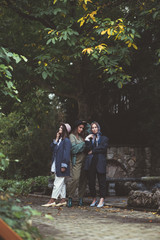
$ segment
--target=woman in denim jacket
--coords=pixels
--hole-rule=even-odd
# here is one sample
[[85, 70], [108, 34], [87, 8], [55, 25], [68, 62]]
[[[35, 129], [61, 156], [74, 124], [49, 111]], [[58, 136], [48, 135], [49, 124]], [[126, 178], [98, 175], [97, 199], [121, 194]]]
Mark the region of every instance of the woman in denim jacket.
[[[47, 204], [41, 205], [46, 207], [53, 206], [66, 206], [67, 202], [66, 201], [66, 187], [65, 178], [66, 176], [70, 176], [70, 161], [71, 143], [69, 139], [69, 134], [71, 130], [70, 124], [66, 123], [61, 123], [59, 130], [56, 136], [56, 137], [51, 144], [51, 147], [53, 151], [52, 161], [51, 172], [56, 174], [55, 175], [54, 185], [53, 188], [51, 198]], [[56, 201], [60, 195], [61, 200], [57, 205]]]

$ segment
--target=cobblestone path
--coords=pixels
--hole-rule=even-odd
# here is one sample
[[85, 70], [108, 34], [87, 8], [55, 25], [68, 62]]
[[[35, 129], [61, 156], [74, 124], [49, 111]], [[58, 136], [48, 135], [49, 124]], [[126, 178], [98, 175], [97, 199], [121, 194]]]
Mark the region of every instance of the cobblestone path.
[[[41, 204], [45, 203], [47, 199], [39, 199], [33, 198], [31, 199], [26, 199], [23, 203], [23, 205], [31, 205], [35, 209], [42, 212], [42, 217], [33, 217], [33, 224], [38, 227], [44, 238], [44, 240], [160, 240], [160, 216], [155, 212], [150, 212], [129, 210], [110, 206], [106, 206], [100, 209], [88, 207], [90, 206], [86, 202], [84, 207], [78, 207], [76, 201], [72, 208], [65, 207], [61, 208], [51, 207], [49, 208], [41, 207]], [[43, 216], [46, 214], [53, 216], [53, 220], [48, 219]]]

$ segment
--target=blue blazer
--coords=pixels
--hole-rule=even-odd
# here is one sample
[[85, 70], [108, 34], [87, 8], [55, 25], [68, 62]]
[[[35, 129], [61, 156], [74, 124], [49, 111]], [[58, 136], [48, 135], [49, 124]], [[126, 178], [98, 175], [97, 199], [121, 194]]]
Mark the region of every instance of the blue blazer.
[[[56, 174], [59, 178], [60, 177], [70, 176], [70, 160], [71, 144], [70, 140], [67, 138], [63, 139], [58, 146], [54, 140], [51, 144], [51, 147], [53, 151], [52, 162], [52, 164], [54, 160], [55, 162]], [[63, 167], [67, 169], [63, 172], [61, 172], [61, 168]]]
[[85, 160], [85, 170], [89, 170], [92, 160], [93, 156], [94, 157], [98, 159], [96, 168], [98, 173], [106, 173], [106, 156], [108, 144], [108, 138], [105, 136], [100, 136], [99, 142], [98, 146], [94, 146], [92, 143], [92, 140], [88, 141], [85, 141], [86, 147], [86, 149], [87, 153], [92, 150], [92, 154], [88, 154]]

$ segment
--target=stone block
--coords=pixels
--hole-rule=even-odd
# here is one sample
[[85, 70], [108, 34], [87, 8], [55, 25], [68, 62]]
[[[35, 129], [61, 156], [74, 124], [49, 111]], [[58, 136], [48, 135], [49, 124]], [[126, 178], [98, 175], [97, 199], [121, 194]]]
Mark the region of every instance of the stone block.
[[112, 153], [107, 153], [107, 159], [113, 159], [114, 158], [114, 154]]
[[159, 209], [160, 207], [160, 189], [155, 189], [154, 192], [144, 191], [131, 191], [129, 195], [128, 200], [127, 202], [128, 206], [133, 207], [148, 208], [155, 209]]

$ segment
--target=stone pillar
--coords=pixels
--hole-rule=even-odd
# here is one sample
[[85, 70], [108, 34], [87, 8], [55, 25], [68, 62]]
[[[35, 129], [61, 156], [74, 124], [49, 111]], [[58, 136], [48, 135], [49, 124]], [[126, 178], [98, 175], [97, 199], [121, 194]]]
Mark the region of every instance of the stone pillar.
[[144, 151], [145, 149], [145, 162], [146, 166], [145, 173], [146, 176], [150, 176], [151, 164], [151, 151], [149, 147], [145, 147]]

